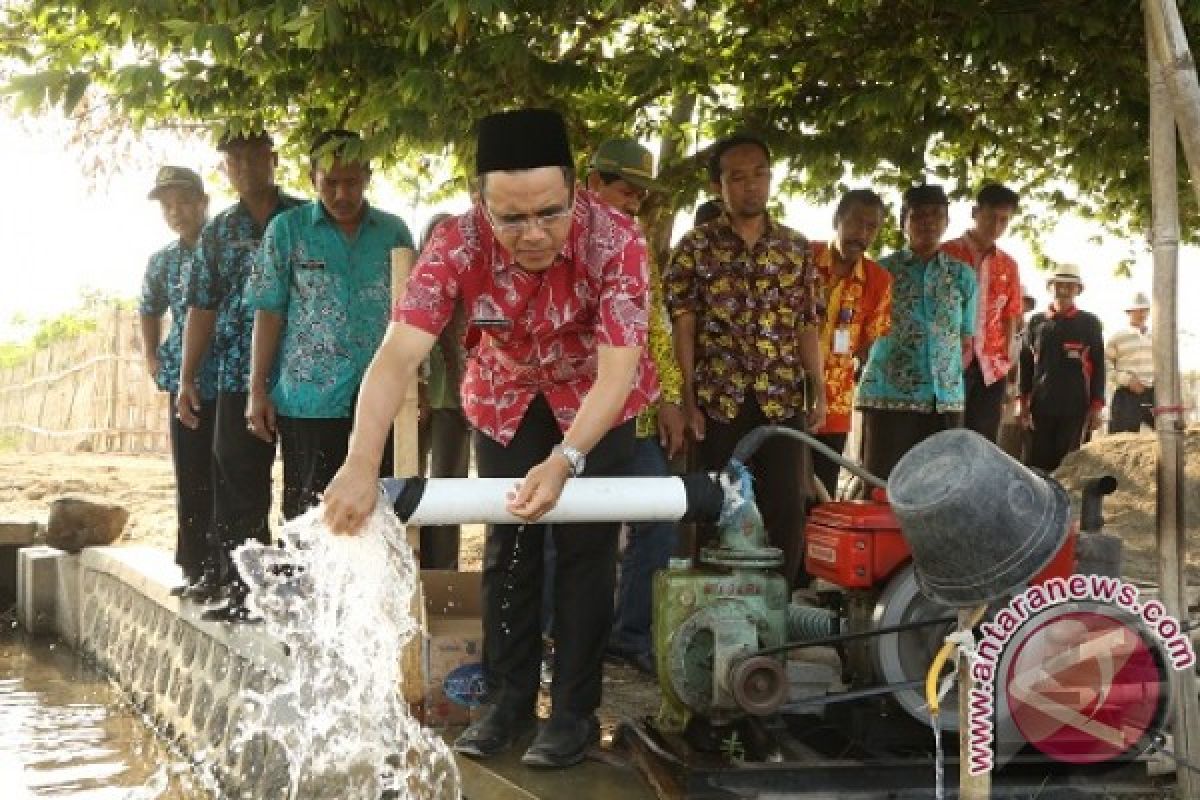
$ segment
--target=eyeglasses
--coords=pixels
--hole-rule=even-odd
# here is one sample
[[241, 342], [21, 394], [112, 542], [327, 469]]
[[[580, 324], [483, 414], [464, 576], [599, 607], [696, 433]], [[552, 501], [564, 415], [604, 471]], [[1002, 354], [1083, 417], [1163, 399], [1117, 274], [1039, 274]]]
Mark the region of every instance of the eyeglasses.
[[544, 231], [553, 225], [570, 217], [573, 212], [573, 204], [569, 201], [565, 208], [543, 210], [525, 215], [495, 215], [485, 203], [484, 207], [495, 232], [503, 234], [518, 234], [527, 232], [534, 228]]

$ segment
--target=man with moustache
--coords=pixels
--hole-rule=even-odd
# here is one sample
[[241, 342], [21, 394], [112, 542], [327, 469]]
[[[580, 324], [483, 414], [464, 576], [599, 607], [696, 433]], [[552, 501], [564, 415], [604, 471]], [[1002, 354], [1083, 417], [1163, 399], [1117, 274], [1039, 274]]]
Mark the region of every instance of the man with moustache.
[[[179, 390], [180, 365], [187, 292], [200, 232], [207, 219], [208, 198], [199, 175], [187, 167], [165, 166], [159, 169], [149, 199], [159, 201], [165, 222], [179, 239], [151, 255], [144, 274], [139, 309], [142, 340], [147, 370], [159, 389], [169, 393], [172, 409]], [[205, 567], [215, 568], [215, 557], [209, 537], [213, 502], [213, 426], [215, 415], [216, 361], [205, 357], [198, 373], [196, 391], [199, 398], [196, 427], [187, 427], [172, 413], [168, 430], [176, 485], [177, 531], [175, 558], [183, 573], [184, 584], [171, 590], [177, 596], [199, 579]], [[165, 342], [162, 337], [162, 317], [169, 309], [172, 321]]]
[[[698, 447], [703, 470], [724, 468], [738, 441], [757, 425], [778, 424], [801, 430], [819, 430], [826, 420], [826, 398], [819, 338], [819, 280], [807, 239], [773, 219], [766, 210], [771, 181], [770, 151], [765, 142], [753, 136], [735, 135], [716, 143], [707, 168], [713, 191], [722, 197], [724, 208], [720, 217], [690, 230], [676, 246], [664, 276], [667, 304], [672, 316], [674, 346], [682, 377], [685, 418]], [[790, 583], [798, 583], [803, 563], [802, 535], [805, 516], [805, 497], [801, 490], [805, 456], [802, 443], [789, 438], [770, 437], [750, 459], [757, 500], [771, 545], [784, 551], [784, 572]], [[813, 393], [806, 397], [806, 381]]]
[[1011, 355], [1013, 341], [1023, 322], [1019, 268], [1014, 259], [996, 244], [1020, 207], [1017, 193], [1000, 184], [990, 183], [980, 188], [972, 214], [973, 225], [961, 237], [942, 243], [942, 252], [974, 268], [978, 287], [976, 333], [971, 351], [966, 353], [964, 426], [995, 442], [998, 436], [1005, 400], [1006, 376], [1012, 364]]
[[962, 426], [964, 403], [963, 359], [970, 350], [975, 327], [977, 286], [973, 269], [938, 249], [948, 224], [949, 199], [940, 185], [919, 185], [904, 193], [900, 220], [908, 246], [881, 259], [879, 264], [892, 275], [892, 309], [890, 331], [873, 344], [858, 390], [856, 405], [863, 413], [863, 452], [865, 468], [884, 480], [907, 450], [938, 431]]
[[[462, 389], [463, 411], [475, 429], [476, 460], [480, 477], [521, 478], [507, 509], [528, 524], [489, 526], [483, 572], [484, 674], [491, 705], [453, 744], [458, 753], [480, 759], [502, 753], [534, 729], [541, 651], [540, 608], [546, 526], [535, 523], [555, 505], [571, 476], [628, 474], [633, 464], [636, 416], [657, 398], [657, 380], [645, 348], [647, 333], [646, 244], [634, 221], [583, 189], [577, 189], [564, 119], [554, 111], [530, 109], [492, 114], [479, 123], [476, 162], [481, 200], [472, 210], [441, 225], [420, 256], [382, 344], [365, 376], [346, 461], [325, 494], [325, 520], [336, 533], [356, 532], [379, 501], [378, 468], [387, 432], [399, 403], [460, 300], [479, 342], [470, 353]], [[600, 736], [595, 711], [600, 702], [603, 653], [612, 615], [618, 523], [552, 525], [556, 555], [555, 598], [556, 634], [551, 716], [521, 760], [530, 767], [553, 768], [577, 764]]]
[[[866, 363], [870, 347], [876, 339], [888, 332], [891, 318], [891, 275], [867, 256], [885, 219], [886, 208], [881, 197], [869, 188], [846, 191], [832, 216], [836, 237], [832, 243], [813, 243], [814, 262], [820, 278], [824, 316], [821, 326], [821, 345], [828, 411], [825, 424], [817, 433], [817, 438], [839, 454], [843, 452], [851, 427], [857, 371]], [[813, 451], [813, 471], [831, 497], [837, 496], [839, 465], [821, 453]]]
[[1102, 326], [1097, 317], [1078, 308], [1075, 301], [1084, 288], [1079, 267], [1073, 264], [1060, 264], [1048, 283], [1054, 299], [1047, 311], [1035, 313], [1031, 319], [1021, 356], [1021, 423], [1031, 432], [1028, 465], [1049, 472], [1057, 469], [1064, 457], [1081, 446], [1085, 433], [1099, 428], [1104, 404], [1105, 382], [1105, 353]]
[[[383, 338], [391, 311], [391, 249], [414, 244], [403, 220], [373, 207], [364, 199], [372, 171], [361, 151], [360, 135], [346, 130], [329, 130], [316, 137], [310, 151], [310, 176], [318, 198], [275, 217], [266, 229], [260, 257], [247, 287], [245, 305], [254, 311], [249, 397], [246, 414], [249, 431], [267, 444], [279, 439], [284, 469], [282, 512], [290, 520], [314, 505], [346, 457], [353, 407], [365, 370]], [[390, 474], [390, 464], [383, 463], [380, 474]]]
[[250, 619], [244, 603], [248, 590], [240, 579], [231, 558], [234, 548], [251, 539], [270, 544], [268, 517], [271, 500], [271, 471], [276, 447], [256, 437], [247, 427], [246, 410], [249, 388], [253, 310], [244, 303], [244, 291], [256, 261], [265, 227], [277, 214], [303, 202], [281, 191], [273, 181], [277, 160], [270, 135], [260, 132], [226, 135], [219, 144], [224, 170], [239, 199], [235, 204], [215, 215], [201, 233], [196, 267], [189, 285], [179, 392], [175, 408], [183, 425], [197, 427], [200, 402], [196, 379], [205, 354], [211, 349], [218, 368], [214, 453], [216, 471], [213, 534], [219, 554], [217, 570], [208, 572], [184, 595], [207, 602], [225, 595], [225, 605], [204, 612], [205, 619], [238, 622]]

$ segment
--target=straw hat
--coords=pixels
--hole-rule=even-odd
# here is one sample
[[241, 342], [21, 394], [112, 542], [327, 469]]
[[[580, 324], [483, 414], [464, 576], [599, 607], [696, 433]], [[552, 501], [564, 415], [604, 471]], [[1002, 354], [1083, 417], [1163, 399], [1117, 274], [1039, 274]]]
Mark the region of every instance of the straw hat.
[[1056, 265], [1056, 271], [1047, 281], [1047, 285], [1051, 286], [1055, 283], [1076, 283], [1082, 292], [1083, 284], [1081, 276], [1081, 270], [1078, 265], [1070, 263], [1060, 263]]

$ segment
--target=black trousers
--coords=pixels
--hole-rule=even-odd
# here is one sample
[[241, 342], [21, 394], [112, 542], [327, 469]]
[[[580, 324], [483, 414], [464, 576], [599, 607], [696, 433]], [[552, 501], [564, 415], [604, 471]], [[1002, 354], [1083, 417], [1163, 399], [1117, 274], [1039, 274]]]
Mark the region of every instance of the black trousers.
[[[831, 499], [836, 499], [838, 488], [838, 482], [841, 466], [817, 451], [812, 449], [813, 475], [822, 482]], [[838, 453], [843, 454], [848, 437], [847, 433], [830, 433], [817, 435], [817, 439]]]
[[871, 409], [863, 409], [863, 458], [865, 469], [886, 481], [898, 461], [911, 449], [925, 439], [938, 432], [963, 426], [963, 414], [955, 412], [926, 412]]
[[[216, 401], [203, 402], [198, 412], [199, 424], [196, 429], [187, 428], [172, 412], [169, 422], [169, 437], [176, 485], [177, 531], [175, 559], [189, 582], [198, 578], [204, 566], [215, 567], [218, 557], [211, 538], [214, 497], [214, 464], [213, 447], [216, 411]], [[176, 396], [173, 392], [170, 396], [170, 408], [174, 409]]]
[[[433, 478], [462, 478], [468, 476], [470, 457], [471, 430], [460, 408], [432, 409], [421, 421], [418, 429], [420, 460], [423, 475]], [[420, 533], [420, 559], [422, 568], [457, 570], [461, 532], [459, 525], [422, 526]], [[428, 462], [428, 470], [423, 469]]]
[[[279, 440], [282, 459], [284, 484], [281, 508], [285, 520], [293, 519], [320, 503], [321, 496], [346, 459], [352, 423], [352, 418], [304, 418], [279, 416], [278, 420]], [[389, 432], [381, 462], [380, 475], [391, 475], [393, 461], [393, 437]]]
[[[756, 503], [762, 516], [770, 545], [782, 549], [785, 561], [783, 572], [790, 586], [805, 582], [807, 577], [803, 574], [803, 534], [806, 518], [808, 497], [805, 489], [804, 470], [809, 467], [808, 448], [798, 440], [776, 436], [767, 439], [747, 463], [752, 475]], [[731, 422], [720, 422], [706, 415], [705, 438], [699, 444], [702, 469], [706, 471], [717, 470], [726, 466], [739, 440], [755, 427], [771, 423], [752, 396], [743, 401], [736, 417]], [[804, 419], [798, 414], [778, 424], [797, 430], [804, 430]], [[700, 538], [712, 540], [717, 533], [714, 525], [700, 527]]]
[[1123, 387], [1115, 390], [1111, 401], [1108, 433], [1129, 432], [1138, 432], [1143, 425], [1153, 429], [1154, 425], [1153, 408], [1155, 404], [1155, 396], [1153, 387], [1147, 387], [1140, 395]]
[[[557, 556], [554, 583], [555, 644], [552, 695], [554, 711], [590, 716], [600, 704], [603, 653], [611, 625], [619, 523], [492, 525], [487, 530], [482, 581], [485, 679], [491, 701], [517, 714], [533, 713], [537, 695], [542, 650], [541, 617], [544, 536], [550, 527]], [[479, 476], [522, 478], [532, 467], [544, 460], [563, 437], [545, 399], [539, 395], [526, 413], [513, 439], [505, 447], [476, 430], [474, 439]], [[632, 419], [608, 432], [587, 456], [586, 476], [629, 474], [634, 451], [635, 425]]]
[[1066, 455], [1080, 448], [1083, 441], [1084, 428], [1088, 417], [1087, 413], [1071, 415], [1048, 414], [1041, 411], [1035, 406], [1031, 411], [1033, 426], [1030, 436], [1028, 466], [1043, 470], [1049, 473], [1057, 469]]
[[345, 460], [352, 423], [351, 418], [315, 419], [279, 416], [278, 423], [280, 448], [283, 462], [283, 481], [282, 512], [285, 520], [293, 519], [319, 503], [321, 495]]
[[218, 570], [222, 580], [231, 580], [236, 572], [231, 557], [232, 550], [251, 539], [270, 545], [271, 537], [268, 521], [271, 502], [271, 473], [276, 451], [275, 444], [262, 441], [247, 430], [245, 416], [247, 392], [219, 392], [217, 399], [214, 451], [216, 471], [213, 535], [221, 554]]
[[990, 385], [986, 385], [976, 357], [964, 372], [965, 396], [965, 408], [962, 426], [978, 433], [993, 442], [997, 441], [1003, 410], [1005, 395], [1006, 379], [1002, 376]]

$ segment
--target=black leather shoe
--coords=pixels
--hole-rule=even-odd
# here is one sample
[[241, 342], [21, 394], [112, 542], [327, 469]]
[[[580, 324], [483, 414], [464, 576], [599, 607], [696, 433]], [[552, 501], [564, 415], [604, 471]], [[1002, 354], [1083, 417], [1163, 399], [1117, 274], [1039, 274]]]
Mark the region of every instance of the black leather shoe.
[[181, 594], [184, 599], [203, 604], [213, 602], [221, 598], [227, 587], [218, 577], [215, 571], [204, 571], [197, 580], [189, 584]]
[[491, 706], [480, 719], [470, 725], [456, 740], [453, 745], [454, 752], [474, 758], [487, 758], [506, 751], [519, 739], [531, 732], [535, 725], [535, 719], [532, 714], [517, 714], [498, 706]]
[[600, 733], [598, 721], [591, 715], [585, 717], [563, 712], [553, 714], [521, 759], [522, 764], [530, 767], [550, 769], [570, 767], [583, 761], [589, 748], [598, 742]]
[[213, 621], [242, 624], [262, 623], [263, 618], [244, 604], [244, 600], [231, 597], [225, 605], [215, 607], [202, 612], [201, 619], [208, 621]]

